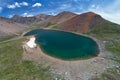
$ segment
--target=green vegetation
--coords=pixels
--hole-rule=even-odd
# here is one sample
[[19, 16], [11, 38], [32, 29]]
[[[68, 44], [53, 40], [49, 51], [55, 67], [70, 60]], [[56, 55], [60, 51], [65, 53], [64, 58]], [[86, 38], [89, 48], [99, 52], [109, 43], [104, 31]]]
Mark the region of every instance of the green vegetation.
[[15, 37], [15, 35], [12, 35], [8, 36], [1, 36], [0, 38], [0, 42], [3, 41], [9, 40], [10, 39], [14, 37]]
[[[105, 41], [106, 41], [105, 46], [107, 50], [113, 53], [113, 55], [118, 56], [116, 57], [120, 57], [120, 25], [115, 24], [108, 21], [106, 21], [104, 22], [97, 27], [96, 28], [96, 29], [88, 33], [88, 34], [93, 35], [100, 40]], [[107, 69], [107, 71], [106, 71], [99, 76], [97, 76], [91, 79], [92, 80], [120, 80], [120, 66], [116, 67]], [[118, 62], [119, 66], [120, 64], [120, 58], [113, 58], [114, 61]]]
[[38, 64], [34, 62], [28, 61], [24, 61], [22, 60], [22, 56], [23, 50], [21, 44], [22, 46], [22, 42], [26, 39], [21, 39], [17, 40], [11, 41], [0, 43], [0, 80], [54, 80], [51, 75], [49, 69], [51, 67], [47, 66], [44, 66], [44, 64]]
[[50, 27], [48, 26], [55, 25], [50, 22], [48, 22], [45, 27]]
[[29, 26], [31, 27], [29, 27], [30, 29], [34, 28], [41, 27], [45, 25], [44, 23], [38, 24], [40, 23], [35, 23]]
[[57, 24], [55, 26], [54, 24], [52, 28], [54, 29], [58, 29], [59, 27]]
[[110, 40], [108, 44], [106, 44], [106, 46], [107, 50], [111, 51], [113, 53], [117, 55], [115, 56], [120, 56], [120, 40], [116, 41], [115, 40], [111, 40], [111, 42]]
[[45, 22], [43, 23], [35, 23], [31, 25], [30, 25], [29, 29], [30, 29], [43, 28], [48, 27], [55, 24], [51, 23], [52, 22]]
[[106, 21], [104, 22], [99, 25], [92, 31], [87, 34], [91, 34], [91, 33], [96, 35], [94, 36], [101, 40], [106, 40], [116, 38], [120, 38], [119, 33], [120, 35], [120, 25], [115, 24], [108, 21]]

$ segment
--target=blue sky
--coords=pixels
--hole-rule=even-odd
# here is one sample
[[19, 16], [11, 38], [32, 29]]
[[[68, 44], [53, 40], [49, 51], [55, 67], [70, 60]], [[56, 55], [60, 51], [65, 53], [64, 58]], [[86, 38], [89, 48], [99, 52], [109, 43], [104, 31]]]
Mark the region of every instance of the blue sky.
[[106, 19], [113, 22], [120, 24], [120, 0], [0, 0], [0, 16], [11, 17], [16, 14], [23, 16], [28, 16], [26, 17], [36, 15], [42, 13], [46, 14], [50, 14], [54, 15], [59, 13], [60, 12], [65, 11], [69, 11], [74, 12], [78, 14], [85, 12], [92, 11], [98, 14], [99, 14]]

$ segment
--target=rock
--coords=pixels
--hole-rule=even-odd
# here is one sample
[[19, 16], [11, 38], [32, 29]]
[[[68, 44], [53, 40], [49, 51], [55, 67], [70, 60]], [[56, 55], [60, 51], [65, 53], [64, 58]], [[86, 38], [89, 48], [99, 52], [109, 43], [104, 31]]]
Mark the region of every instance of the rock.
[[55, 80], [58, 80], [58, 78], [55, 78]]
[[108, 69], [111, 67], [106, 67]]
[[119, 66], [116, 66], [116, 68], [119, 68]]
[[97, 62], [97, 60], [93, 60], [93, 62]]
[[103, 41], [103, 43], [106, 43], [108, 41]]
[[69, 73], [65, 72], [65, 76], [66, 75]]
[[104, 60], [104, 58], [99, 58], [102, 60]]
[[117, 72], [118, 73], [120, 73], [118, 69]]

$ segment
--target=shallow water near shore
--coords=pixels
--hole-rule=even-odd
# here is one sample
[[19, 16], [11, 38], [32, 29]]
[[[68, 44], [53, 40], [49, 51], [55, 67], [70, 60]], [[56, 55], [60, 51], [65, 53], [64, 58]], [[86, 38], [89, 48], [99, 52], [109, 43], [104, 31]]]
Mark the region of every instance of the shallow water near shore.
[[39, 44], [43, 52], [46, 53], [46, 54], [56, 58], [59, 58], [65, 60], [83, 59], [86, 58], [97, 56], [99, 52], [99, 50], [98, 46], [96, 42], [90, 38], [80, 35], [68, 32], [61, 31], [55, 30], [49, 30], [39, 29], [35, 29], [37, 30], [33, 30], [25, 34], [25, 36], [34, 35], [35, 35], [36, 39], [36, 43]]

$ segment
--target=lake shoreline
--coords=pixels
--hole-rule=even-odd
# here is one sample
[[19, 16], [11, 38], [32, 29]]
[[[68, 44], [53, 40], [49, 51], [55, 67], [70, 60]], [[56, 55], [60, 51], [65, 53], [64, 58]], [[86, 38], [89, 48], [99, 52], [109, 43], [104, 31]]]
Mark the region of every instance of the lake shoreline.
[[[99, 53], [99, 49], [98, 45], [93, 39], [86, 36], [73, 33], [57, 30], [48, 29], [50, 30], [41, 29], [36, 29], [34, 30], [33, 30], [25, 34], [27, 36], [36, 34], [36, 43], [40, 45], [43, 51], [44, 52], [48, 55], [50, 55], [50, 56], [65, 60], [73, 60], [84, 59], [84, 58], [86, 59], [97, 56]], [[74, 53], [76, 54], [73, 54]]]
[[98, 40], [95, 38], [91, 36], [85, 35], [90, 38], [91, 38], [96, 41], [96, 42], [98, 45], [100, 49], [100, 52], [98, 56], [96, 57], [95, 57], [88, 59], [83, 60], [67, 61], [61, 60], [50, 56], [45, 54], [44, 52], [43, 54], [43, 52], [39, 46], [36, 47], [38, 48], [30, 49], [24, 44], [24, 50], [25, 48], [23, 55], [23, 59], [26, 60], [30, 60], [35, 61], [39, 63], [45, 63], [51, 67], [51, 70], [53, 73], [62, 75], [66, 80], [87, 80], [91, 78], [93, 76], [94, 76], [98, 75], [102, 73], [108, 68], [114, 67], [115, 65], [115, 63], [110, 59], [113, 55], [105, 49], [105, 46], [103, 41]]

